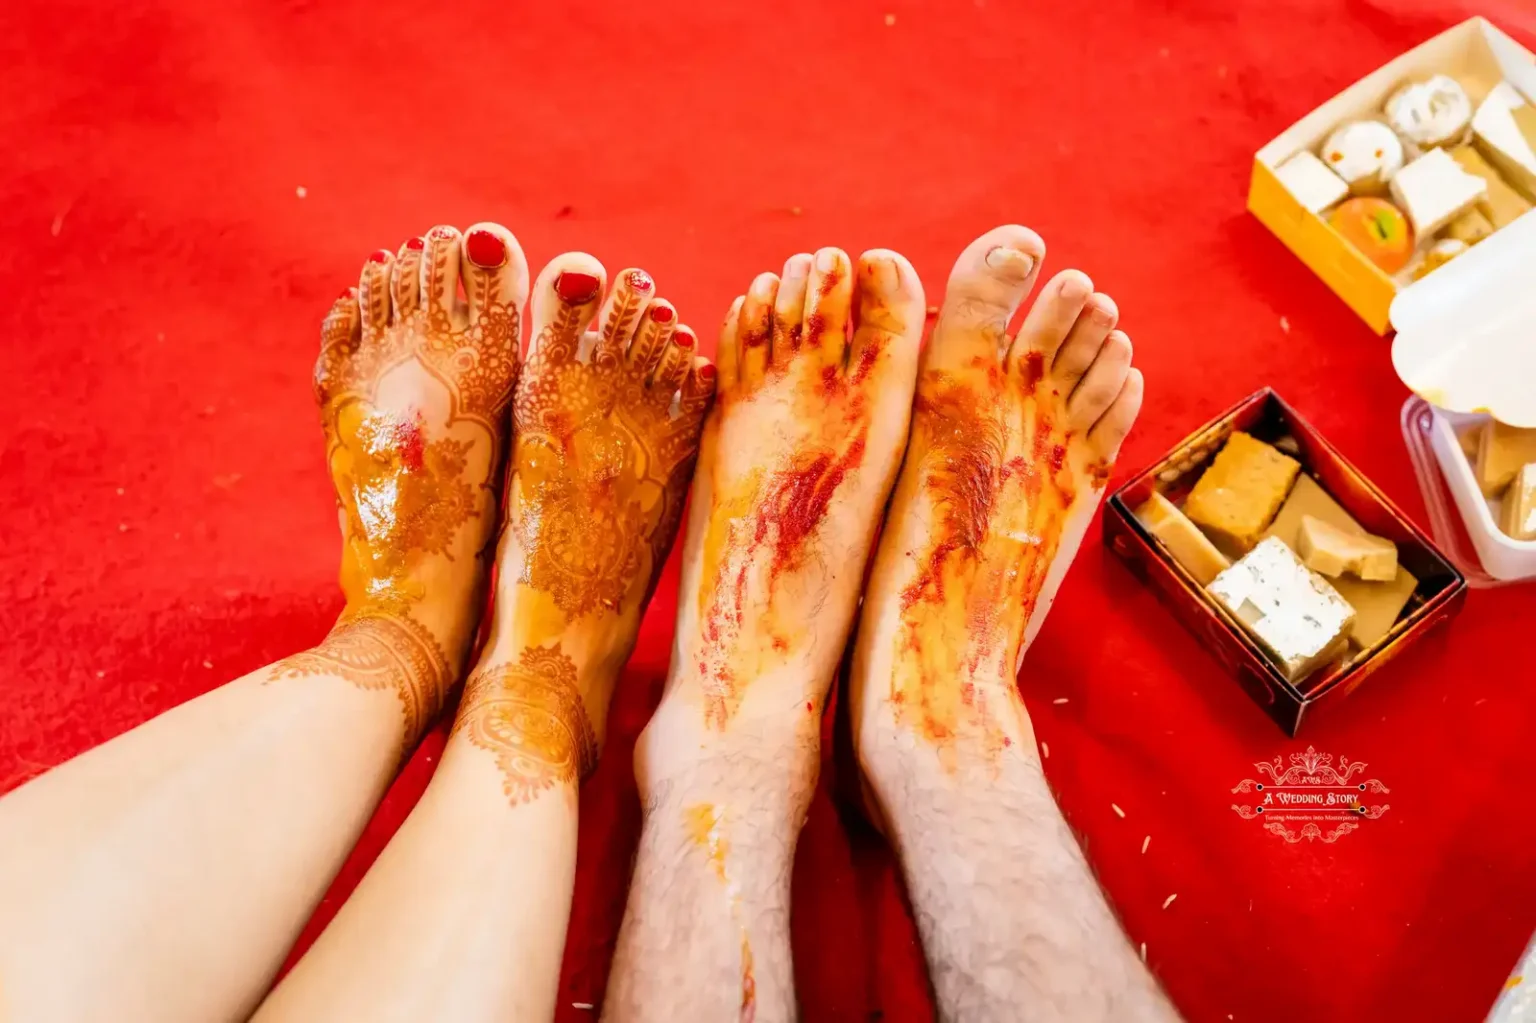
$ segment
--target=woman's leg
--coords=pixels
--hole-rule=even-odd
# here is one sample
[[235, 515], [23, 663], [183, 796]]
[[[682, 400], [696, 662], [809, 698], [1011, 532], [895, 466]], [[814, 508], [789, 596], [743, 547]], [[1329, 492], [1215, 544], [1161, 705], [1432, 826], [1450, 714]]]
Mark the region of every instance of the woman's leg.
[[[603, 269], [591, 256], [570, 253], [546, 267], [532, 291], [533, 344], [513, 402], [514, 438], [492, 632], [467, 689], [442, 762], [425, 795], [330, 927], [257, 1013], [258, 1021], [548, 1020], [553, 1014], [575, 871], [578, 782], [597, 757], [614, 680], [632, 649], [645, 602], [672, 543], [694, 462], [700, 425], [714, 391], [714, 367], [693, 355], [694, 338], [641, 270], [624, 271], [603, 303]], [[598, 331], [583, 335], [596, 314]]]
[[348, 602], [339, 623], [319, 645], [191, 701], [38, 778], [0, 800], [0, 1018], [16, 1021], [205, 1021], [244, 1019], [255, 1005], [409, 749], [440, 708], [470, 649], [482, 603], [516, 358], [528, 271], [514, 237], [498, 225], [479, 225], [464, 234], [444, 226], [368, 259], [356, 289], [347, 289], [326, 320], [316, 382], [344, 537], [341, 582]]

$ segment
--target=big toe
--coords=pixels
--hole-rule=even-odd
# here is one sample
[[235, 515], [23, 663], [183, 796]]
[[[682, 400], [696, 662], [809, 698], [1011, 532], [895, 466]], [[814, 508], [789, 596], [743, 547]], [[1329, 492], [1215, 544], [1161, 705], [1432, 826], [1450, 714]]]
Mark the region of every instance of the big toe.
[[987, 232], [968, 245], [955, 262], [948, 281], [944, 301], [925, 363], [932, 368], [951, 368], [964, 365], [979, 357], [1000, 358], [1005, 347], [1008, 324], [1034, 283], [1045, 256], [1045, 244], [1038, 234], [1020, 225], [1006, 225]]
[[479, 223], [466, 230], [461, 245], [460, 276], [467, 306], [468, 327], [477, 332], [483, 349], [507, 352], [515, 359], [520, 339], [520, 313], [528, 294], [528, 270], [524, 255], [514, 235], [503, 226], [492, 223]]
[[528, 271], [526, 259], [513, 233], [497, 223], [481, 222], [465, 230], [461, 248], [460, 278], [466, 299], [470, 324], [483, 323], [488, 317], [505, 316], [510, 309], [514, 319], [527, 297]]
[[569, 252], [555, 258], [542, 270], [532, 289], [529, 305], [532, 335], [529, 352], [529, 364], [558, 364], [575, 360], [580, 352], [584, 333], [595, 317], [604, 292], [605, 270], [597, 258], [582, 252]]

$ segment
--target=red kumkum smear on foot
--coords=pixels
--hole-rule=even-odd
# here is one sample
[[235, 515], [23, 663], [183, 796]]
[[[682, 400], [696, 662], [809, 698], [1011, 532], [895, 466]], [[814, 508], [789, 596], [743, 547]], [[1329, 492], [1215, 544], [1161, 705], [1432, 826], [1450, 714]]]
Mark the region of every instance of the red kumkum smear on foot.
[[1021, 384], [1023, 394], [1027, 397], [1033, 395], [1038, 385], [1044, 377], [1045, 370], [1043, 353], [1033, 350], [1026, 353], [1023, 362], [1023, 372]]

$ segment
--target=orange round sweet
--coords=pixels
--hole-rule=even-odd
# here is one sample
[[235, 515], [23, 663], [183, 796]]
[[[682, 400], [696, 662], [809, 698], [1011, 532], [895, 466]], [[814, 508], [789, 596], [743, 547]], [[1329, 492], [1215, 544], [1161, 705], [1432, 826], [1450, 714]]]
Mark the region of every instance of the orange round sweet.
[[1414, 253], [1414, 237], [1412, 228], [1402, 211], [1385, 199], [1373, 197], [1358, 197], [1342, 202], [1329, 217], [1330, 225], [1385, 273], [1394, 274], [1406, 266]]

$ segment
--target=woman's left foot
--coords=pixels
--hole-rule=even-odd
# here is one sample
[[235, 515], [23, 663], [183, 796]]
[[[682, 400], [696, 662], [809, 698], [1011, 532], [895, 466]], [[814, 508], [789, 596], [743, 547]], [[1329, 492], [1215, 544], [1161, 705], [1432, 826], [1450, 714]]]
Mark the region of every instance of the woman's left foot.
[[364, 263], [357, 286], [342, 292], [325, 320], [314, 378], [344, 541], [340, 579], [347, 604], [337, 625], [319, 646], [275, 665], [273, 680], [332, 673], [366, 689], [393, 689], [402, 703], [404, 745], [411, 745], [438, 711], [460, 671], [479, 621], [496, 515], [498, 473], [508, 434], [506, 411], [518, 367], [519, 317], [527, 292], [527, 264], [515, 238], [502, 226], [483, 222], [462, 233], [444, 225], [405, 242], [396, 252], [378, 250]]

